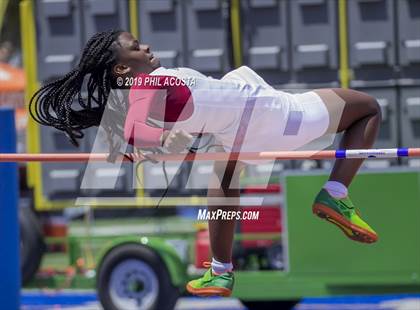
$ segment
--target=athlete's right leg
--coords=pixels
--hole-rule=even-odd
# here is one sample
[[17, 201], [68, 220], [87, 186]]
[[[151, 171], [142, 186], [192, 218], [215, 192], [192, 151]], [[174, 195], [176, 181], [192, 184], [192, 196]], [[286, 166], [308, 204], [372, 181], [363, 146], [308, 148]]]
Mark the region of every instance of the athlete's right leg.
[[[230, 296], [233, 289], [234, 282], [234, 278], [232, 270], [232, 249], [235, 229], [236, 219], [224, 219], [218, 218], [209, 221], [210, 244], [213, 258], [212, 263], [205, 263], [205, 267], [210, 267], [202, 277], [191, 281], [187, 284], [187, 290], [192, 294], [202, 296], [213, 296], [217, 295], [224, 296]], [[223, 211], [237, 211], [239, 208], [239, 193], [240, 195], [239, 180], [240, 174], [245, 164], [239, 161], [221, 162], [223, 161], [215, 161], [212, 174], [210, 177], [207, 195], [208, 199], [208, 212], [216, 212], [220, 209]], [[217, 151], [224, 151], [221, 148]]]
[[[345, 132], [339, 146], [342, 149], [358, 149], [371, 148], [373, 145], [378, 132], [381, 119], [381, 113], [379, 105], [374, 97], [358, 91], [347, 89], [323, 89], [314, 91], [321, 97], [329, 112], [330, 116], [330, 125], [328, 131], [331, 133]], [[364, 159], [338, 159], [335, 163], [330, 176], [329, 180], [316, 198], [313, 208], [315, 214], [330, 221], [342, 229], [345, 234], [352, 239], [357, 241], [370, 243], [377, 241], [377, 235], [369, 225], [360, 218], [359, 214], [355, 209], [347, 194], [347, 188], [356, 174]]]

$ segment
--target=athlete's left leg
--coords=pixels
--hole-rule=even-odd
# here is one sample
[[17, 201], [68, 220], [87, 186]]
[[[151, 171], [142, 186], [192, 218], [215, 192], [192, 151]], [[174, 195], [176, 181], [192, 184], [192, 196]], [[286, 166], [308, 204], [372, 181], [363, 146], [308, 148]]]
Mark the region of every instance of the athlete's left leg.
[[[378, 132], [381, 119], [381, 114], [380, 107], [375, 98], [362, 92], [348, 89], [321, 89], [315, 91], [322, 99], [329, 112], [330, 118], [329, 132], [334, 133], [345, 132], [339, 146], [342, 149], [358, 149], [371, 148], [373, 145]], [[326, 219], [335, 224], [350, 238], [356, 241], [371, 243], [377, 241], [377, 235], [371, 227], [360, 218], [360, 213], [357, 212], [347, 194], [347, 188], [356, 174], [364, 159], [337, 159], [330, 175], [329, 180], [316, 198], [313, 208], [314, 213], [321, 217]]]
[[[340, 149], [363, 149], [372, 147], [376, 138], [379, 128], [381, 120], [381, 112], [379, 104], [375, 98], [365, 93], [359, 91], [348, 89], [335, 88], [333, 89], [321, 89], [315, 91], [323, 100], [330, 114], [330, 124], [328, 131], [332, 133], [339, 133], [345, 131], [340, 144]], [[342, 183], [346, 186], [349, 186], [353, 178], [356, 174], [364, 159], [350, 159], [348, 160], [336, 160], [330, 176], [330, 181], [337, 181]]]

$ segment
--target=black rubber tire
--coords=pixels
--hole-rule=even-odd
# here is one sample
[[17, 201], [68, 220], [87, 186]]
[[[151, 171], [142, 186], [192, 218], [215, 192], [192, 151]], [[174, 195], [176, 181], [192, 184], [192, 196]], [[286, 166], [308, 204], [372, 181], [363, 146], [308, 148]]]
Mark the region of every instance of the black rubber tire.
[[41, 228], [38, 219], [30, 207], [21, 207], [19, 210], [19, 216], [21, 255], [21, 277], [23, 285], [27, 284], [34, 276], [39, 268], [46, 249]]
[[241, 301], [248, 310], [276, 310], [280, 309], [285, 310], [294, 309], [294, 308], [298, 302], [299, 301], [293, 300], [285, 300], [283, 301]]
[[159, 255], [152, 250], [139, 244], [131, 243], [127, 243], [116, 247], [106, 254], [97, 269], [97, 281], [96, 286], [99, 299], [104, 310], [132, 310], [130, 309], [118, 309], [114, 304], [110, 295], [109, 284], [112, 271], [118, 264], [127, 259], [135, 259], [147, 264], [153, 271], [157, 277], [158, 281], [158, 291], [159, 289], [157, 300], [148, 310], [170, 310], [174, 309], [177, 300], [179, 296], [179, 290], [172, 285], [170, 277], [166, 267]]

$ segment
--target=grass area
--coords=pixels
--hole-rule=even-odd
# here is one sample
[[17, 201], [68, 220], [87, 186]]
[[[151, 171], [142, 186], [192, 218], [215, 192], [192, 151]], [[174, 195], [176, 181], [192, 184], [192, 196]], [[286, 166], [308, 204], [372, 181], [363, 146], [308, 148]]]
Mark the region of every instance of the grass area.
[[43, 257], [41, 268], [42, 269], [52, 268], [55, 269], [63, 269], [69, 265], [69, 261], [68, 254], [66, 253], [61, 252], [58, 252], [54, 253], [48, 253], [45, 255]]

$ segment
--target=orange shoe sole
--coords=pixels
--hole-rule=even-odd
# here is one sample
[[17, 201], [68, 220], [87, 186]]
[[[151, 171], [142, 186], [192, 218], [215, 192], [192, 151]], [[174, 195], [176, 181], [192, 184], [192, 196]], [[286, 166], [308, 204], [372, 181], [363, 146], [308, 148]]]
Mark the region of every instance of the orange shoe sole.
[[232, 291], [226, 288], [218, 287], [213, 287], [199, 288], [201, 289], [194, 288], [189, 284], [187, 284], [186, 287], [187, 291], [192, 294], [198, 296], [204, 297], [217, 296], [227, 297], [231, 296]]
[[340, 214], [320, 203], [315, 203], [312, 208], [313, 213], [322, 219], [324, 219], [334, 224], [342, 230], [347, 237], [355, 241], [366, 243], [373, 243], [378, 240], [378, 236], [363, 228], [353, 224]]

